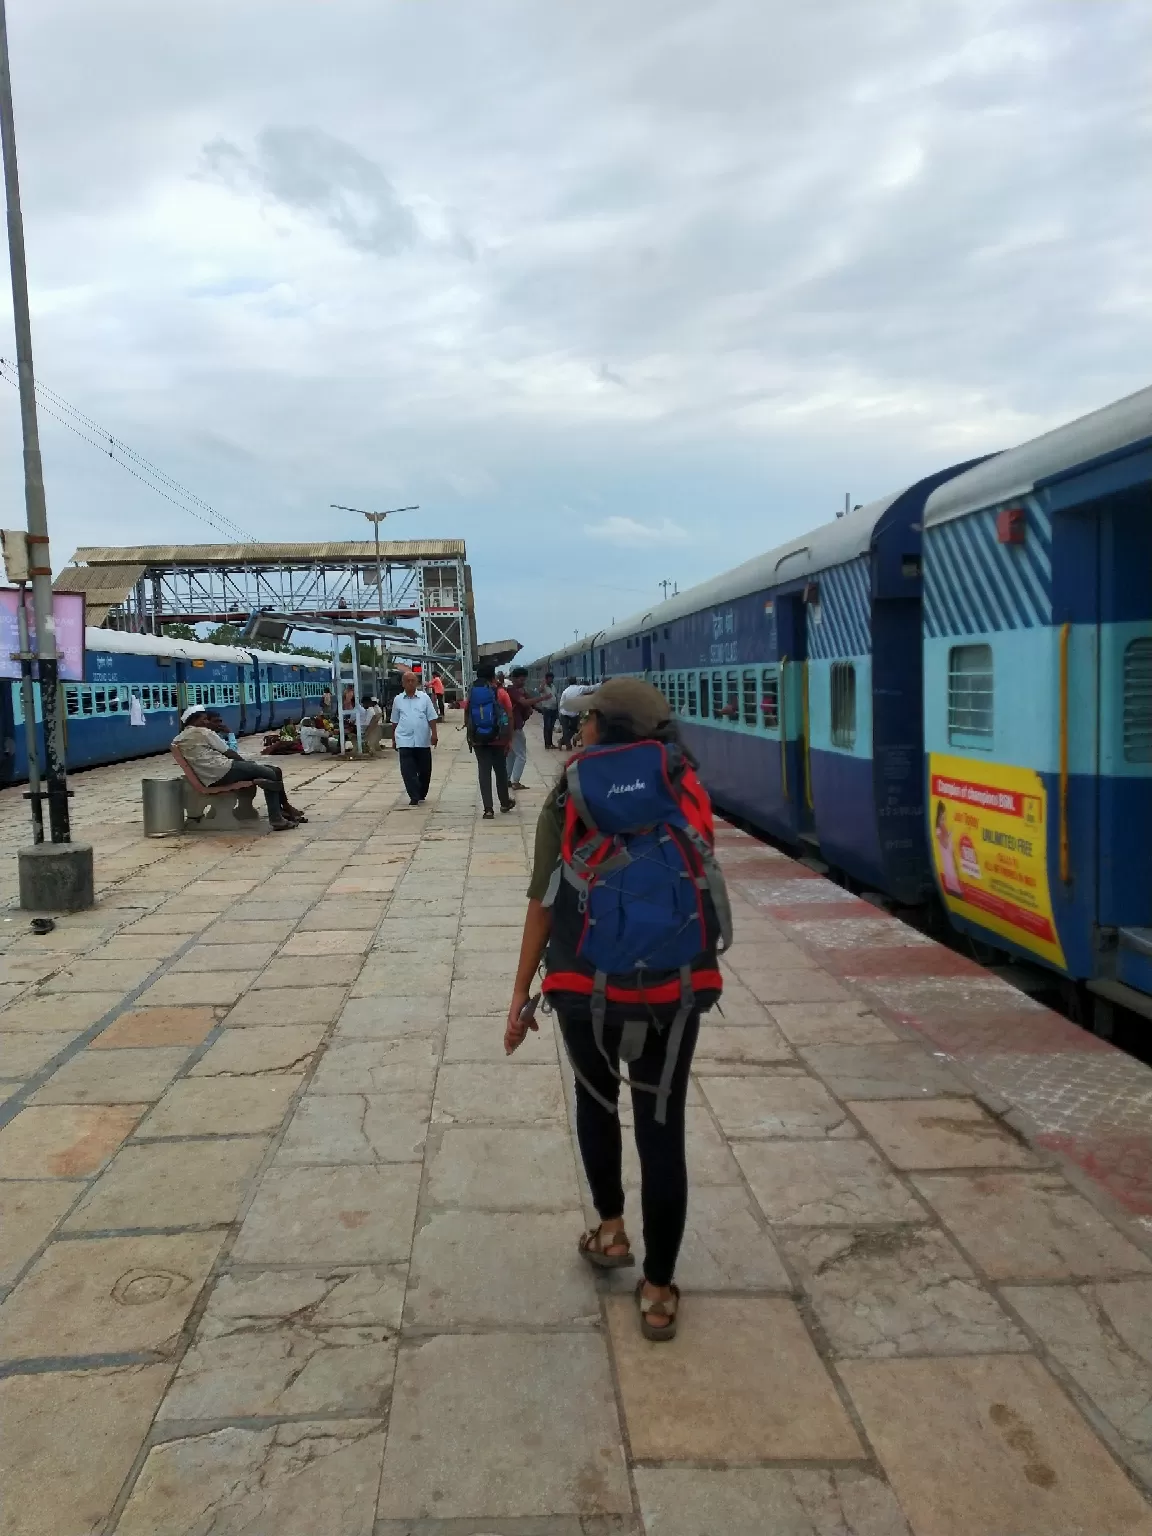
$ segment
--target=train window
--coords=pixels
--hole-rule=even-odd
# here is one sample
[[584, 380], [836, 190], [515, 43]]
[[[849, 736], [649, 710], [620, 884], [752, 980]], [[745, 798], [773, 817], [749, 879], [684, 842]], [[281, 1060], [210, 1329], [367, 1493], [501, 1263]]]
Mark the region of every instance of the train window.
[[856, 736], [856, 676], [855, 665], [850, 662], [834, 662], [831, 667], [831, 740], [833, 746], [850, 749], [854, 747]]
[[1133, 763], [1152, 763], [1152, 636], [1131, 640], [1124, 652], [1123, 699], [1123, 748], [1125, 761]]
[[962, 746], [987, 747], [991, 745], [993, 733], [993, 656], [990, 644], [953, 646], [949, 653], [948, 692], [948, 733], [950, 742]]
[[724, 719], [724, 681], [723, 674], [716, 672], [711, 675], [711, 701], [713, 718]]
[[69, 685], [64, 689], [66, 712], [68, 716], [75, 716], [80, 714], [80, 691], [75, 685]]
[[710, 675], [706, 673], [700, 673], [700, 716], [707, 719], [710, 714]]
[[766, 729], [774, 730], [779, 728], [779, 676], [774, 670], [763, 669], [761, 673], [761, 689], [760, 712], [763, 725]]
[[687, 704], [686, 699], [687, 691], [685, 674], [681, 673], [677, 676], [677, 712], [682, 715], [686, 712]]
[[697, 716], [698, 710], [698, 680], [696, 672], [687, 674], [686, 683], [687, 714], [691, 717]]
[[94, 711], [97, 713], [106, 713], [106, 692], [104, 688], [94, 689], [93, 697], [94, 705]]
[[725, 703], [725, 717], [735, 723], [740, 720], [740, 677], [736, 672], [731, 671], [726, 674]]
[[81, 705], [82, 713], [87, 716], [91, 716], [94, 712], [94, 692], [89, 688], [85, 688], [81, 695]]
[[752, 670], [747, 670], [743, 673], [742, 682], [742, 718], [744, 724], [753, 726], [757, 724], [758, 705], [756, 672]]

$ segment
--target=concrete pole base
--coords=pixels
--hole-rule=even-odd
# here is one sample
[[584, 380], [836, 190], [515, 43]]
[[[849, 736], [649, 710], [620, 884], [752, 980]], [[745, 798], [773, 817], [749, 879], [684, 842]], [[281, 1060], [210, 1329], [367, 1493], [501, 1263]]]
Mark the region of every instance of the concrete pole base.
[[73, 912], [90, 908], [95, 904], [93, 846], [80, 843], [55, 844], [45, 843], [18, 850], [20, 907], [26, 910], [45, 912]]

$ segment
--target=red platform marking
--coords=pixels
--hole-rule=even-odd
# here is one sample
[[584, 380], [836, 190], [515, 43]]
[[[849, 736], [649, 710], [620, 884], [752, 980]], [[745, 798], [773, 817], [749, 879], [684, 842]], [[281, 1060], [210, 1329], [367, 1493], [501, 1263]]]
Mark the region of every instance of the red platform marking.
[[874, 947], [845, 952], [829, 949], [822, 951], [822, 963], [840, 976], [869, 978], [934, 977], [946, 978], [968, 976], [972, 964], [965, 957], [943, 947], [934, 945], [920, 946], [907, 945], [898, 947]]
[[1123, 1209], [1136, 1216], [1152, 1217], [1152, 1134], [1117, 1137], [1083, 1137], [1055, 1133], [1038, 1136], [1037, 1144], [1066, 1156], [1106, 1190]]
[[[788, 904], [769, 903], [764, 907], [771, 915], [793, 923], [809, 919], [832, 918], [863, 919], [872, 909], [851, 897], [840, 900], [807, 901], [800, 899]], [[812, 940], [806, 940], [823, 951], [825, 947]]]

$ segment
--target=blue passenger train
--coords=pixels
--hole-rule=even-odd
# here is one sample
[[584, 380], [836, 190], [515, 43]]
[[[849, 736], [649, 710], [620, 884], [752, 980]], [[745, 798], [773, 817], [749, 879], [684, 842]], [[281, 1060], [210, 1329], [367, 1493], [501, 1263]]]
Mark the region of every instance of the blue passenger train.
[[[322, 695], [331, 678], [331, 664], [317, 658], [216, 645], [165, 637], [89, 628], [85, 632], [84, 682], [62, 684], [67, 766], [71, 770], [130, 759], [164, 751], [180, 729], [179, 712], [194, 702], [213, 708], [237, 735], [270, 729], [318, 711]], [[25, 780], [28, 775], [26, 736], [20, 683], [0, 682], [0, 785]], [[35, 686], [36, 721], [40, 723], [39, 685]]]
[[665, 692], [717, 805], [794, 847], [809, 847], [851, 882], [913, 905], [937, 894], [954, 926], [995, 949], [1035, 960], [1094, 994], [1098, 1010], [1116, 1002], [1152, 1018], [1152, 387], [1006, 453], [952, 466], [533, 664], [531, 677], [644, 675]]

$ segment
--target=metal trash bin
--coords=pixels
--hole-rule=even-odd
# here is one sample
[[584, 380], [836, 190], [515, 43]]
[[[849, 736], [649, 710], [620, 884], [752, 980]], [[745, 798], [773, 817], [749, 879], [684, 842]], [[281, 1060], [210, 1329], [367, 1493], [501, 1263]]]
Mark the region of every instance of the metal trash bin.
[[184, 830], [183, 776], [159, 779], [143, 778], [142, 785], [144, 836], [159, 837], [182, 834]]

